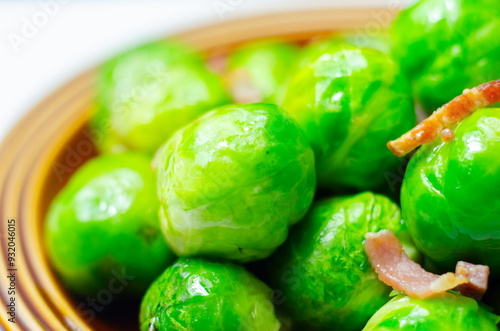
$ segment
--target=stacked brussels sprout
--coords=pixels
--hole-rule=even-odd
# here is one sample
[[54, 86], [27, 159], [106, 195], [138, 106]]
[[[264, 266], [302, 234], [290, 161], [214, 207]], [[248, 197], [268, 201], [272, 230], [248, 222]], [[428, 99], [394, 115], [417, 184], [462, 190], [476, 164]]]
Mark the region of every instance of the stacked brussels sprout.
[[377, 189], [385, 183], [386, 172], [396, 172], [399, 162], [393, 157], [385, 145], [392, 137], [399, 136], [413, 127], [416, 121], [409, 82], [399, 71], [397, 64], [386, 54], [378, 50], [353, 46], [341, 40], [328, 40], [311, 44], [304, 51], [298, 62], [298, 68], [292, 75], [283, 105], [304, 131], [315, 153], [318, 185], [323, 188], [334, 191]]
[[277, 251], [270, 263], [270, 269], [273, 275], [273, 282], [286, 298], [284, 308], [298, 325], [304, 329], [339, 330], [360, 330], [374, 313], [388, 301], [390, 289], [378, 279], [367, 258], [362, 244], [366, 233], [378, 231], [382, 229], [391, 229], [405, 244], [405, 250], [413, 259], [418, 259], [418, 253], [414, 247], [401, 220], [400, 210], [398, 206], [386, 197], [367, 192], [355, 195], [332, 198], [315, 202], [306, 218], [292, 229], [289, 240]]
[[477, 300], [451, 293], [445, 293], [436, 297], [425, 299], [421, 299], [411, 298], [404, 295], [398, 294], [372, 317], [363, 330], [364, 331], [412, 331], [416, 330], [427, 331], [442, 330], [467, 331], [471, 330], [494, 331], [498, 330], [496, 325], [500, 321], [499, 317], [489, 312], [478, 304]]
[[[496, 276], [500, 268], [500, 200], [495, 192], [500, 183], [499, 167], [500, 109], [481, 110], [456, 127], [453, 143], [435, 142], [421, 148], [411, 160], [402, 185], [401, 206], [381, 193], [387, 191], [387, 174], [398, 173], [402, 161], [392, 155], [385, 145], [416, 125], [413, 94], [426, 109], [433, 109], [482, 79], [486, 70], [499, 70], [499, 45], [490, 35], [499, 21], [492, 1], [423, 0], [399, 16], [388, 34], [377, 35], [373, 41], [361, 46], [352, 35], [315, 41], [300, 49], [296, 44], [273, 40], [247, 43], [231, 51], [222, 72], [216, 73], [207, 67], [203, 56], [177, 41], [162, 41], [142, 46], [111, 59], [100, 69], [96, 90], [96, 110], [90, 125], [103, 136], [97, 143], [101, 154], [81, 167], [52, 202], [47, 218], [45, 233], [48, 256], [64, 284], [78, 295], [91, 296], [110, 286], [118, 272], [131, 279], [119, 296], [142, 299], [139, 321], [141, 330], [390, 330], [445, 330], [452, 322], [455, 329], [466, 330], [473, 326], [492, 331], [499, 319], [474, 300], [451, 292], [429, 299], [416, 299], [394, 292], [377, 277], [363, 248], [366, 233], [389, 229], [398, 237], [411, 260], [422, 261], [421, 250], [429, 267], [446, 270], [459, 259], [488, 264]], [[455, 34], [468, 27], [475, 38]]]
[[66, 186], [53, 201], [46, 222], [46, 236], [47, 250], [53, 265], [67, 286], [80, 295], [95, 295], [100, 289], [106, 289], [116, 275], [122, 274], [134, 280], [119, 294], [134, 296], [142, 293], [157, 276], [174, 260], [174, 256], [166, 245], [161, 232], [158, 214], [159, 203], [155, 194], [156, 178], [150, 166], [150, 160], [142, 155], [128, 153], [120, 155], [104, 155], [90, 161], [81, 167]]
[[158, 193], [162, 204], [161, 208], [162, 226], [167, 241], [177, 255], [199, 255], [225, 258], [243, 262], [265, 258], [286, 240], [289, 226], [300, 220], [307, 211], [313, 199], [316, 184], [313, 153], [304, 135], [288, 115], [277, 106], [270, 104], [249, 104], [245, 105], [230, 105], [211, 111], [185, 128], [178, 131], [158, 153]]
[[472, 88], [488, 81], [496, 80], [500, 75], [500, 40], [497, 34], [500, 28], [500, 7], [497, 0], [420, 0], [410, 8], [402, 12], [392, 25], [391, 32], [394, 44], [393, 51], [395, 58], [400, 60], [402, 68], [413, 81], [413, 87], [418, 101], [429, 114], [461, 93], [465, 88]]
[[417, 244], [434, 265], [446, 268], [460, 259], [488, 265], [496, 275], [500, 270], [500, 197], [497, 192], [500, 183], [500, 109], [484, 109], [478, 111], [458, 125], [455, 130], [455, 140], [449, 143], [438, 141], [422, 147], [414, 156], [409, 163], [403, 183], [401, 198], [404, 217]]

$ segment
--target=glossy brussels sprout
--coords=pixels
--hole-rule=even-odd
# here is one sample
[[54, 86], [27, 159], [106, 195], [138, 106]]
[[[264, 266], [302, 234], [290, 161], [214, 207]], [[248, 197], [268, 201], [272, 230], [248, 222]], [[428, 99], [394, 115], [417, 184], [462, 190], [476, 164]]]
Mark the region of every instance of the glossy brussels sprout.
[[147, 292], [141, 304], [140, 325], [142, 331], [157, 330], [183, 330], [202, 331], [216, 330], [225, 331], [240, 330], [279, 331], [280, 323], [275, 316], [273, 304], [270, 299], [271, 291], [268, 287], [243, 268], [228, 262], [215, 262], [198, 258], [181, 258], [175, 263], [169, 267], [165, 271], [152, 285]]
[[221, 78], [207, 70], [199, 57], [188, 49], [172, 41], [163, 41], [146, 45], [129, 51], [109, 61], [100, 68], [97, 87], [97, 111], [91, 123], [104, 137], [97, 142], [101, 150], [108, 152], [120, 152], [126, 149], [154, 152], [168, 138], [177, 130], [190, 122], [211, 108], [228, 102], [228, 96]]
[[246, 44], [232, 53], [229, 57], [227, 77], [227, 82], [234, 99], [238, 102], [244, 103], [255, 102], [267, 102], [277, 104], [281, 104], [285, 93], [290, 71], [296, 60], [298, 52], [298, 47], [292, 44], [274, 41], [261, 41], [247, 44]]
[[339, 191], [346, 188], [365, 189], [374, 189], [386, 182], [385, 176], [388, 171], [395, 171], [399, 163], [386, 147], [387, 141], [404, 133], [415, 125], [415, 116], [409, 83], [399, 73], [399, 67], [385, 54], [376, 50], [356, 47], [337, 40], [330, 40], [313, 44], [306, 48], [298, 66], [298, 70], [292, 76], [283, 106], [301, 126], [315, 151], [318, 186]]
[[158, 191], [161, 201], [162, 228], [169, 244], [178, 255], [200, 255], [222, 257], [243, 262], [264, 258], [286, 240], [289, 226], [301, 219], [311, 204], [315, 189], [314, 155], [304, 135], [283, 110], [272, 104], [247, 104], [226, 106], [208, 113], [184, 129], [176, 133], [158, 154]]
[[487, 311], [483, 308], [473, 299], [456, 294], [446, 292], [441, 295], [425, 299], [410, 298], [402, 294], [398, 294], [388, 303], [384, 306], [372, 317], [363, 330], [364, 331], [434, 331], [438, 330], [443, 331], [468, 331], [472, 330], [491, 331], [498, 331], [496, 324], [500, 321], [499, 317]]
[[488, 265], [494, 274], [500, 272], [500, 196], [497, 191], [500, 186], [500, 109], [486, 109], [477, 111], [459, 124], [455, 131], [455, 139], [447, 144], [439, 140], [421, 147], [410, 161], [402, 184], [401, 199], [403, 217], [416, 244], [437, 266], [452, 267], [459, 260], [484, 264]]
[[50, 207], [45, 228], [47, 251], [53, 265], [60, 275], [64, 283], [72, 290], [82, 295], [95, 295], [97, 291], [108, 288], [111, 279], [125, 279], [128, 283], [122, 294], [127, 295], [142, 294], [152, 282], [175, 257], [168, 249], [161, 232], [158, 215], [159, 202], [155, 190], [155, 176], [149, 164], [149, 159], [139, 155], [125, 154], [110, 156], [101, 156], [90, 161], [77, 171], [66, 186], [57, 196]]
[[291, 229], [291, 233], [285, 244], [276, 251], [271, 260], [270, 267], [275, 284], [283, 293], [285, 311], [305, 330], [360, 330], [374, 313], [389, 300], [390, 288], [381, 282], [372, 268], [364, 251], [363, 243], [366, 232], [376, 232], [382, 229], [390, 229], [399, 237], [404, 246], [405, 252], [415, 259], [418, 255], [401, 220], [399, 207], [386, 197], [368, 192], [356, 195], [329, 199], [315, 203], [304, 220]]
[[422, 0], [400, 14], [393, 24], [391, 31], [394, 42], [393, 56], [401, 61], [403, 69], [413, 81], [415, 93], [424, 109], [430, 113], [456, 96], [461, 94], [463, 90], [500, 77], [500, 39], [497, 34], [500, 29], [500, 8], [498, 0]]

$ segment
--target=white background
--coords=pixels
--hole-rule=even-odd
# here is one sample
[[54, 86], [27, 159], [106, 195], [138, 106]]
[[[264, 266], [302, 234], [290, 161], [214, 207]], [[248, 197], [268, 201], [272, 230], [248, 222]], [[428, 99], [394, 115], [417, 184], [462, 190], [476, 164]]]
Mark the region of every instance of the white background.
[[[344, 7], [387, 7], [394, 4], [395, 0], [164, 0], [94, 0], [88, 1], [68, 0], [4, 1], [0, 0], [0, 142], [4, 138], [12, 127], [38, 102], [55, 89], [87, 69], [100, 63], [112, 55], [137, 44], [156, 39], [193, 28], [222, 21], [269, 13], [310, 9]], [[412, 0], [396, 0], [397, 5], [405, 6]], [[30, 31], [29, 24], [35, 28]]]

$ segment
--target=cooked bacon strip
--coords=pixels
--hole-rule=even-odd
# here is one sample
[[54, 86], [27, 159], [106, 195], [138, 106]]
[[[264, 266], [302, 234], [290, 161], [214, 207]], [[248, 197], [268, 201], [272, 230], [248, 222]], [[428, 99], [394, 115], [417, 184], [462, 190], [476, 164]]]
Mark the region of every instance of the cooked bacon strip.
[[[496, 80], [481, 85], [470, 90], [466, 90], [459, 96], [437, 110], [429, 117], [414, 128], [396, 140], [390, 141], [387, 145], [394, 155], [401, 157], [407, 154], [422, 144], [431, 142], [444, 130], [455, 125], [478, 109], [486, 107], [494, 104], [500, 102], [500, 80]], [[445, 132], [444, 141], [451, 141], [449, 132]]]
[[486, 288], [487, 282], [487, 273], [486, 275], [486, 284], [484, 278], [484, 266], [476, 266], [468, 263], [462, 262], [457, 265], [457, 275], [450, 272], [440, 276], [426, 271], [418, 264], [412, 261], [403, 250], [403, 248], [396, 236], [390, 230], [383, 230], [377, 233], [367, 233], [364, 245], [371, 264], [381, 281], [397, 290], [406, 294], [412, 297], [425, 298], [456, 288], [458, 286], [465, 286], [466, 291], [471, 290], [473, 294], [479, 293], [479, 289]]
[[226, 55], [215, 55], [211, 57], [206, 61], [206, 63], [207, 67], [213, 71], [217, 73], [222, 74], [224, 73], [227, 67], [228, 59]]
[[441, 137], [442, 141], [446, 142], [450, 142], [454, 140], [454, 133], [451, 129], [447, 128], [446, 128], [441, 131]]
[[377, 273], [380, 280], [391, 287], [412, 297], [425, 298], [452, 289], [461, 284], [465, 284], [467, 280], [463, 276], [455, 277], [454, 273], [449, 273], [439, 276], [424, 270], [421, 266], [410, 259], [403, 250], [403, 248], [399, 241], [391, 231], [387, 230], [383, 230], [377, 233], [367, 233], [364, 245], [371, 264]]
[[229, 73], [226, 77], [226, 81], [231, 93], [234, 100], [238, 103], [253, 103], [262, 101], [263, 97], [257, 87], [252, 83], [251, 78], [248, 72], [241, 69], [237, 69]]
[[468, 283], [460, 285], [456, 289], [462, 294], [466, 296], [474, 298], [480, 300], [486, 291], [488, 283], [489, 270], [489, 266], [471, 264], [466, 262], [461, 261], [457, 263], [455, 274], [462, 275], [468, 279]]

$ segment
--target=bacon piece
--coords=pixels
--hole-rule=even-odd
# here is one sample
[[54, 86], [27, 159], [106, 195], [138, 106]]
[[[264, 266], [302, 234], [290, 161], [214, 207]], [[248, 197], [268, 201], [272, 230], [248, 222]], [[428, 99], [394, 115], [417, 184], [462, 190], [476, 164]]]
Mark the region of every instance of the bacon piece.
[[453, 273], [449, 273], [439, 276], [425, 271], [421, 266], [410, 259], [403, 250], [403, 248], [399, 241], [391, 231], [387, 230], [383, 230], [377, 233], [367, 233], [364, 245], [371, 264], [377, 273], [380, 280], [391, 287], [412, 297], [422, 298], [426, 298], [438, 293], [446, 291], [466, 282], [466, 280], [464, 276], [456, 277]]
[[371, 264], [381, 281], [397, 290], [406, 294], [412, 297], [425, 298], [456, 288], [458, 286], [464, 286], [463, 288], [475, 294], [481, 290], [486, 288], [488, 272], [486, 275], [486, 284], [484, 278], [484, 266], [476, 266], [468, 263], [462, 262], [457, 265], [457, 275], [450, 272], [440, 276], [426, 271], [418, 264], [412, 261], [403, 250], [403, 248], [399, 241], [391, 231], [387, 230], [383, 230], [377, 233], [367, 233], [364, 244], [365, 250], [368, 255]]
[[237, 69], [230, 72], [226, 77], [226, 82], [229, 88], [234, 100], [238, 103], [253, 103], [262, 101], [263, 97], [257, 87], [252, 83], [251, 78], [248, 72], [241, 69]]
[[458, 275], [462, 275], [468, 279], [467, 283], [460, 285], [455, 289], [465, 296], [474, 298], [480, 300], [486, 291], [488, 283], [489, 270], [488, 266], [481, 265], [477, 265], [461, 261], [460, 260], [457, 264], [455, 273]]
[[213, 71], [219, 74], [223, 74], [225, 71], [227, 66], [228, 60], [227, 56], [225, 55], [214, 55], [209, 58], [206, 62], [207, 67]]
[[[394, 155], [401, 157], [407, 154], [422, 144], [432, 142], [443, 130], [455, 125], [478, 109], [486, 107], [494, 104], [500, 102], [500, 80], [496, 80], [481, 85], [470, 90], [464, 90], [463, 94], [455, 98], [450, 102], [438, 109], [433, 114], [404, 135], [394, 141], [390, 141], [387, 145]], [[445, 133], [445, 140], [450, 136], [449, 133]]]
[[450, 141], [454, 140], [454, 133], [451, 129], [447, 128], [446, 128], [441, 131], [441, 137], [442, 141], [446, 142], [450, 142]]

